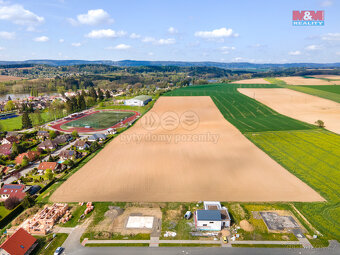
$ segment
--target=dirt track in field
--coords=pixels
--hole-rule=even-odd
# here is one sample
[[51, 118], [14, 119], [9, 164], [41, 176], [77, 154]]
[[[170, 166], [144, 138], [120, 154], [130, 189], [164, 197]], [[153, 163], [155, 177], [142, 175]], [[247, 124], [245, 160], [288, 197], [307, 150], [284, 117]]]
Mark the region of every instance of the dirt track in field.
[[242, 84], [269, 84], [271, 83], [266, 80], [262, 78], [254, 78], [252, 79], [248, 79], [236, 81], [235, 81], [231, 83]]
[[294, 77], [278, 77], [277, 79], [281, 80], [285, 82], [289, 85], [333, 85], [333, 83], [328, 81], [319, 79], [311, 78], [307, 78], [296, 76], [292, 76]]
[[275, 89], [265, 88], [256, 89], [250, 88], [238, 88], [239, 92], [248, 96], [255, 99], [282, 114], [308, 123], [313, 124], [318, 120], [324, 121], [326, 127], [325, 128], [336, 133], [340, 134], [340, 104], [333, 101], [288, 89], [282, 88], [273, 88]]
[[[232, 125], [226, 121], [213, 102], [210, 97], [161, 97], [155, 104], [152, 110], [145, 115], [131, 128], [116, 138], [109, 144], [96, 156], [58, 188], [51, 197], [51, 201], [138, 201], [148, 202], [173, 201], [195, 201], [210, 200], [233, 201], [320, 201], [324, 200], [318, 193], [282, 167], [248, 140]], [[169, 130], [179, 123], [179, 127]], [[198, 115], [199, 122], [195, 121]], [[179, 122], [177, 117], [182, 118]]]

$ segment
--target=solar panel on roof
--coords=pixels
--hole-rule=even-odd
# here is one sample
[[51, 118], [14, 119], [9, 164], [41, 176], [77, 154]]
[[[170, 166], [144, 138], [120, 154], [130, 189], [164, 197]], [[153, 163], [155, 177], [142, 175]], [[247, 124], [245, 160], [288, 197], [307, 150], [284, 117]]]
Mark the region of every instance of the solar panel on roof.
[[11, 189], [21, 189], [21, 186], [13, 185], [6, 185], [8, 184], [4, 185], [4, 188]]

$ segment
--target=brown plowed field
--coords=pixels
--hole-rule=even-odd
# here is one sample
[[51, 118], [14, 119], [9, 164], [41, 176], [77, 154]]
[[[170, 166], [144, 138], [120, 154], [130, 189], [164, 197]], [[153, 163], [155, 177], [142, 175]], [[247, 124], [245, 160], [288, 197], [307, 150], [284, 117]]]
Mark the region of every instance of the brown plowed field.
[[325, 201], [320, 195], [307, 185], [286, 170], [248, 140], [232, 125], [226, 121], [210, 97], [161, 97], [155, 104], [152, 110], [145, 115], [131, 128], [116, 138], [82, 168], [74, 174], [56, 190], [51, 197], [51, 201], [141, 201], [145, 202], [218, 200], [223, 201]]

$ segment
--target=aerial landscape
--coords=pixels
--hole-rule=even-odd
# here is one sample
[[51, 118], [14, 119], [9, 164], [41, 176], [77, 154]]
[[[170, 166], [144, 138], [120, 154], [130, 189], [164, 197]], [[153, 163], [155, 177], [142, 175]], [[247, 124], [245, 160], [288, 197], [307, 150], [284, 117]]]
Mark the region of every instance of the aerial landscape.
[[54, 254], [198, 254], [340, 254], [340, 36], [338, 14], [340, 10], [340, 2], [336, 0], [290, 1], [180, 1], [134, 0], [122, 1], [28, 0], [0, 1], [0, 254]]

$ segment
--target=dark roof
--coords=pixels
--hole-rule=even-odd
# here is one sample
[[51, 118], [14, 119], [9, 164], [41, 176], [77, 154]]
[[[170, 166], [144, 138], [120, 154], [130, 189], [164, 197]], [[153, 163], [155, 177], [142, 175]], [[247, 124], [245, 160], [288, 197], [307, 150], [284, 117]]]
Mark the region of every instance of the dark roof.
[[197, 210], [197, 220], [206, 221], [221, 221], [221, 214], [219, 210]]
[[37, 240], [27, 232], [24, 229], [20, 228], [9, 238], [0, 246], [0, 248], [6, 251], [7, 253], [15, 255], [24, 255], [34, 244]]
[[48, 148], [53, 147], [53, 148], [57, 147], [57, 143], [54, 141], [52, 141], [48, 139], [49, 140], [46, 140], [38, 145], [38, 148], [42, 148], [43, 147]]
[[33, 195], [37, 193], [41, 188], [39, 185], [33, 185], [33, 187], [32, 185], [28, 191], [30, 195]]

